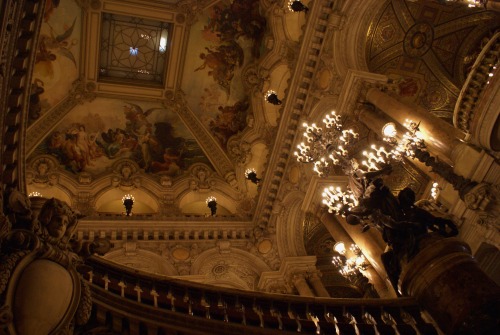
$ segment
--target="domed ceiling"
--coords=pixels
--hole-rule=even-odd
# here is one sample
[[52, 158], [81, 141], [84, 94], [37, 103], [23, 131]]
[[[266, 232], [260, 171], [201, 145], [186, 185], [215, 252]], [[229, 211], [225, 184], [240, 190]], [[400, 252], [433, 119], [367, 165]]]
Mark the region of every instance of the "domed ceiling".
[[[245, 181], [243, 161], [262, 174], [267, 152], [266, 140], [259, 140], [251, 128], [261, 125], [251, 110], [262, 112], [263, 95], [256, 96], [244, 82], [266, 52], [263, 39], [268, 28], [266, 20], [259, 12], [259, 2], [246, 0], [226, 1], [193, 1], [180, 4], [170, 1], [145, 6], [139, 1], [101, 1], [47, 0], [32, 80], [32, 94], [30, 104], [30, 125], [26, 142], [28, 158], [28, 190], [47, 196], [64, 193], [65, 199], [72, 200], [85, 186], [93, 198], [91, 202], [95, 207], [110, 191], [134, 192], [150, 183], [157, 185], [145, 191], [152, 198], [162, 198], [155, 189], [174, 188], [169, 196], [177, 207], [183, 202], [186, 208], [199, 214], [209, 212], [203, 200], [213, 191], [222, 198], [220, 213], [234, 213], [242, 201], [245, 212], [251, 211], [258, 188]], [[200, 196], [187, 196], [186, 191], [175, 187], [181, 180], [190, 191], [201, 192]], [[241, 141], [241, 135], [250, 133], [254, 144]], [[143, 204], [155, 213], [160, 202]], [[58, 181], [47, 183], [48, 176], [56, 172]], [[276, 115], [269, 120], [276, 126]], [[236, 145], [230, 143], [236, 136], [238, 140]]]
[[367, 61], [370, 71], [387, 74], [391, 80], [390, 92], [404, 102], [421, 106], [436, 116], [443, 118], [451, 123], [456, 100], [469, 70], [481, 49], [482, 38], [491, 34], [496, 29], [500, 28], [500, 23], [497, 13], [480, 9], [471, 9], [461, 4], [443, 3], [436, 1], [422, 1], [416, 2], [393, 0], [386, 4], [371, 25], [367, 42]]

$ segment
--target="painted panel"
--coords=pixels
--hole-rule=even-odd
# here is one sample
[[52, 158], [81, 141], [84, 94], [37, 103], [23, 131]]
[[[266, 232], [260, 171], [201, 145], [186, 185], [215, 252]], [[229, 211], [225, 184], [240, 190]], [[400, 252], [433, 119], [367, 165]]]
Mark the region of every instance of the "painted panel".
[[199, 118], [205, 127], [216, 137], [223, 148], [230, 137], [243, 130], [246, 126], [247, 113], [249, 112], [249, 100], [248, 93], [244, 89], [242, 79], [242, 71], [246, 65], [260, 57], [262, 40], [266, 27], [266, 21], [259, 13], [258, 2], [249, 0], [236, 0], [232, 2], [222, 1], [217, 3], [208, 8], [191, 28], [187, 54], [192, 56], [187, 58], [184, 67], [182, 86], [183, 91], [187, 94], [190, 107]]
[[73, 81], [78, 78], [79, 69], [81, 37], [81, 9], [74, 0], [47, 0], [44, 16], [38, 43], [32, 85], [32, 95], [30, 107], [30, 115], [35, 119], [61, 101], [68, 93], [72, 86]]
[[193, 137], [176, 114], [168, 113], [159, 103], [102, 98], [98, 98], [91, 102], [75, 107], [50, 134], [46, 137], [31, 156], [42, 154], [50, 154], [57, 158], [63, 168], [73, 173], [87, 172], [93, 175], [104, 173], [113, 162], [121, 158], [129, 158], [135, 160], [145, 172], [160, 173], [175, 176], [180, 174], [195, 163], [203, 163], [212, 166]]

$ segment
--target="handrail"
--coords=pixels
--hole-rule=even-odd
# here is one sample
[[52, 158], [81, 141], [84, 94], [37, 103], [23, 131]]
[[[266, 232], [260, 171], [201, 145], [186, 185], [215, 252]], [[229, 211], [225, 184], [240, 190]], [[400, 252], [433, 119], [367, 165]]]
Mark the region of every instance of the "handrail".
[[500, 51], [500, 32], [496, 32], [483, 48], [475, 61], [458, 97], [455, 106], [453, 117], [453, 122], [454, 126], [469, 133], [471, 125], [471, 122], [474, 118], [474, 112], [480, 96], [488, 84], [491, 73], [498, 72], [498, 67]]
[[[437, 334], [436, 327], [424, 319], [421, 309], [414, 299], [408, 297], [396, 299], [358, 299], [305, 297], [257, 292], [212, 286], [148, 273], [122, 266], [98, 257], [91, 257], [86, 262], [86, 266], [81, 272], [84, 278], [90, 283], [95, 302], [102, 306], [109, 306], [109, 301], [118, 299], [124, 302], [120, 306], [127, 309], [126, 314], [130, 316], [137, 315], [133, 312], [151, 308], [166, 317], [175, 313], [180, 318], [197, 318], [197, 323], [207, 320], [224, 322], [224, 327], [233, 325], [238, 327], [245, 326], [318, 334], [326, 330], [339, 333], [334, 329], [344, 329], [345, 333], [365, 329], [371, 334], [376, 327], [379, 333], [393, 333], [396, 329], [402, 333], [414, 333]], [[112, 314], [115, 308], [107, 307]]]

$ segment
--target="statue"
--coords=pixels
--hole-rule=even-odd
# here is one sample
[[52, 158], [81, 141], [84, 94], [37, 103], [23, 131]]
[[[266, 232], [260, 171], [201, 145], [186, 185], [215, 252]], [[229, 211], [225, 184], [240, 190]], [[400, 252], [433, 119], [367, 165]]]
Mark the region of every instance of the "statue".
[[452, 220], [435, 216], [423, 209], [415, 206], [416, 195], [414, 191], [408, 187], [400, 191], [397, 198], [393, 195], [380, 178], [376, 179], [368, 183], [362, 198], [359, 199], [359, 206], [346, 211], [347, 215], [346, 219], [347, 223], [353, 225], [364, 224], [363, 232], [374, 226], [381, 232], [383, 240], [387, 243], [387, 248], [381, 256], [383, 265], [395, 290], [399, 295], [397, 288], [403, 262], [408, 262], [418, 253], [420, 240], [431, 233], [436, 233], [444, 237], [450, 237], [458, 235], [458, 229]]
[[111, 246], [108, 240], [100, 239], [90, 242], [75, 241], [72, 237], [80, 215], [64, 202], [54, 198], [47, 200], [39, 197], [31, 203], [27, 196], [16, 190], [10, 190], [6, 197], [5, 215], [0, 214], [1, 231], [0, 238], [0, 333], [14, 331], [19, 335], [63, 333], [72, 333], [73, 326], [85, 324], [89, 320], [92, 305], [89, 288], [79, 275], [76, 269], [84, 263], [82, 258], [97, 253], [103, 254], [109, 250]]

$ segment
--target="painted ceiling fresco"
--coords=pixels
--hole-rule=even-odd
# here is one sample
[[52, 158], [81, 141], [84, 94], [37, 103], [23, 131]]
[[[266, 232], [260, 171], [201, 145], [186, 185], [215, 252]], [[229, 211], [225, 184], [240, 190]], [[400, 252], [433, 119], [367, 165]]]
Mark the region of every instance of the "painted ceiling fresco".
[[177, 115], [169, 113], [158, 103], [104, 98], [98, 98], [91, 102], [75, 107], [45, 139], [37, 148], [31, 157], [43, 154], [47, 154], [57, 158], [62, 168], [73, 173], [87, 172], [93, 175], [98, 175], [102, 173], [118, 159], [127, 158], [134, 160], [146, 172], [165, 174], [171, 176], [179, 175], [194, 163], [204, 163], [213, 168], [196, 141]]
[[410, 104], [417, 104], [451, 123], [454, 108], [458, 94], [470, 68], [480, 49], [482, 39], [500, 26], [500, 20], [494, 12], [486, 12], [482, 10], [472, 11], [462, 7], [449, 4], [443, 5], [437, 2], [415, 3], [396, 0], [389, 2], [374, 22], [367, 43], [367, 61], [371, 71], [388, 75], [392, 83], [389, 88], [391, 94], [397, 95], [400, 100]]
[[232, 2], [222, 1], [210, 6], [191, 28], [187, 54], [192, 55], [186, 59], [183, 76], [182, 89], [188, 95], [189, 106], [218, 141], [224, 149], [229, 138], [246, 128], [246, 119], [250, 109], [249, 93], [244, 90], [241, 78], [243, 68], [260, 57], [262, 40], [266, 27], [266, 20], [259, 14], [258, 1], [244, 0], [236, 0]]
[[47, 0], [43, 21], [39, 38], [32, 81], [32, 94], [30, 104], [30, 115], [32, 119], [36, 119], [43, 113], [61, 101], [68, 93], [74, 81], [78, 78], [81, 31], [81, 9], [74, 0]]

